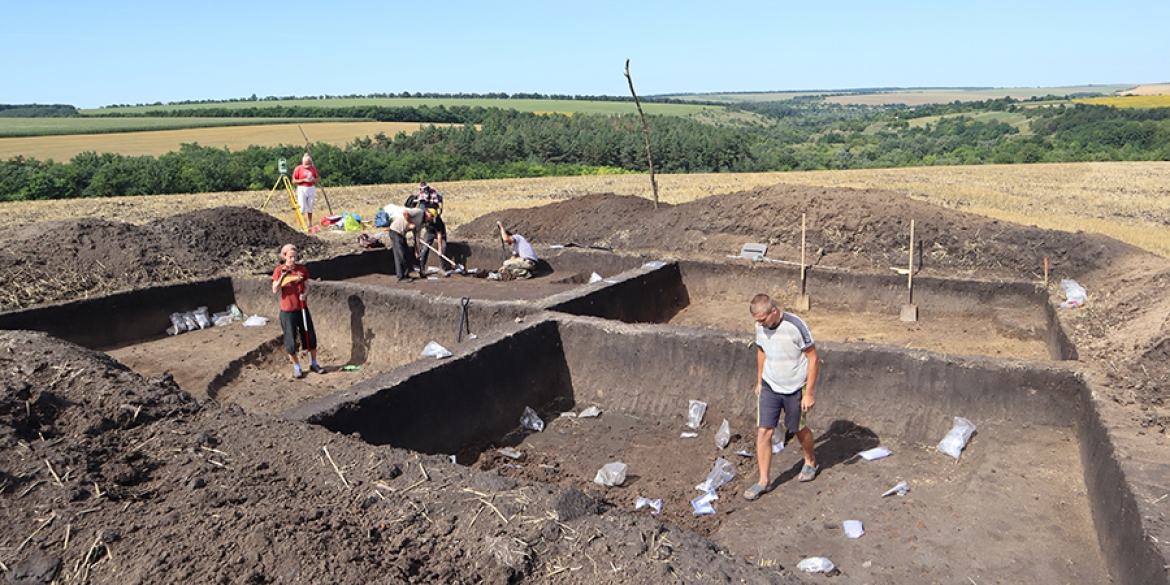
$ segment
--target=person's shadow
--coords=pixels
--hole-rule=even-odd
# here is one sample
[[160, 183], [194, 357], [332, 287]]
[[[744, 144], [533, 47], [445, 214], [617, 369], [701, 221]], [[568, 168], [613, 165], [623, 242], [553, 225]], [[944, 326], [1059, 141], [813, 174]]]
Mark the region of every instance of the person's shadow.
[[[838, 464], [853, 465], [860, 459], [859, 452], [879, 446], [880, 438], [870, 429], [846, 420], [835, 420], [824, 433], [814, 439], [814, 452], [819, 469], [818, 475]], [[786, 441], [786, 449], [797, 449], [800, 456], [794, 465], [780, 474], [771, 484], [769, 490], [796, 479], [803, 467], [804, 462], [803, 455], [799, 442], [793, 437]]]
[[349, 364], [360, 365], [365, 363], [368, 356], [369, 341], [366, 337], [363, 321], [365, 312], [364, 301], [357, 295], [350, 295], [347, 300], [350, 311], [351, 345]]

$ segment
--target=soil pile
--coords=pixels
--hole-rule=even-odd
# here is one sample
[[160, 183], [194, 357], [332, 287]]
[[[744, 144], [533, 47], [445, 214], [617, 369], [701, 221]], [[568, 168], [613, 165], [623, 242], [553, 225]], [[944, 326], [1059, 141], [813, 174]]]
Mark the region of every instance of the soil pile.
[[9, 582], [31, 583], [70, 582], [113, 583], [211, 582], [218, 583], [513, 582], [628, 583], [701, 580], [755, 583], [800, 583], [796, 577], [728, 557], [724, 550], [698, 535], [613, 509], [577, 490], [526, 483], [456, 465], [443, 458], [370, 445], [314, 426], [244, 413], [238, 406], [196, 401], [166, 377], [147, 381], [107, 356], [37, 333], [0, 331], [0, 366], [5, 374], [0, 402], [0, 524], [5, 526], [4, 562]]
[[317, 239], [301, 234], [268, 214], [246, 207], [224, 207], [181, 214], [141, 226], [95, 218], [63, 220], [34, 224], [0, 235], [0, 306], [0, 310], [9, 310], [156, 284], [208, 277], [225, 272], [276, 266], [279, 246], [290, 242], [309, 249], [322, 247]]
[[915, 264], [930, 274], [941, 276], [960, 274], [990, 278], [1035, 278], [1042, 274], [1044, 258], [1049, 258], [1054, 277], [1079, 275], [1106, 266], [1118, 257], [1143, 252], [1131, 246], [1101, 236], [1053, 231], [1007, 223], [960, 211], [943, 208], [888, 191], [779, 185], [710, 197], [679, 205], [660, 205], [658, 210], [645, 198], [608, 194], [590, 195], [537, 208], [492, 213], [460, 226], [453, 234], [455, 238], [494, 238], [497, 220], [537, 244], [601, 245], [627, 251], [659, 251], [723, 256], [736, 254], [745, 242], [769, 243], [768, 258], [800, 261], [801, 214], [807, 214], [807, 247], [810, 263], [877, 271], [907, 265], [910, 221], [915, 220]]

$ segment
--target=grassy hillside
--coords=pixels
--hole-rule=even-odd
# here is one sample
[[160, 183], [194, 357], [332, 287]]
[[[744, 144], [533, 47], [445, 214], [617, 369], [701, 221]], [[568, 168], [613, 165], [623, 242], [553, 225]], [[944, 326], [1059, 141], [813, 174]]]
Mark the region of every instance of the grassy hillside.
[[[391, 108], [455, 106], [512, 109], [524, 112], [547, 113], [578, 113], [621, 114], [637, 112], [633, 102], [613, 101], [503, 99], [415, 98], [340, 98], [321, 100], [302, 99], [225, 102], [221, 103], [114, 107], [81, 110], [82, 115], [96, 115], [112, 113], [136, 114], [154, 111], [191, 110], [210, 108], [259, 108], [281, 106], [301, 106], [325, 108], [335, 108], [365, 106], [377, 106]], [[643, 103], [643, 109], [649, 114], [674, 115], [687, 115], [709, 108], [719, 108], [719, 106]]]

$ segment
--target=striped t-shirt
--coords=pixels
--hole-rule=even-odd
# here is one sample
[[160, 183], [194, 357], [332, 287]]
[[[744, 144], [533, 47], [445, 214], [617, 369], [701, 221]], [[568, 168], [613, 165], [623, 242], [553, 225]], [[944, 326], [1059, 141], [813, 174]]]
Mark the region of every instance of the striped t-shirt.
[[763, 379], [777, 394], [793, 394], [806, 384], [808, 372], [808, 359], [804, 351], [814, 346], [815, 342], [806, 324], [797, 316], [787, 313], [783, 313], [782, 319], [775, 329], [768, 329], [756, 323], [756, 345], [764, 351], [765, 357], [763, 372]]

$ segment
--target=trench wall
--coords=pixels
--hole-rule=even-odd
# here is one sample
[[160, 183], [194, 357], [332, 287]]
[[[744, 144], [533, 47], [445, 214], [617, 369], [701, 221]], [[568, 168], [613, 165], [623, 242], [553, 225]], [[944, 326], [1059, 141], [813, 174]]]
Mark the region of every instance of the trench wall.
[[[450, 351], [457, 343], [462, 308], [460, 299], [428, 297], [418, 292], [353, 283], [312, 280], [309, 285], [308, 305], [318, 337], [318, 347], [345, 363], [357, 365], [376, 364], [382, 367], [392, 367], [416, 360], [428, 341], [435, 341]], [[478, 300], [472, 299], [467, 308], [467, 319], [471, 333], [478, 335], [533, 312], [534, 308], [522, 304]], [[278, 297], [271, 292], [271, 280], [266, 277], [234, 279], [235, 302], [247, 313], [256, 313], [277, 318], [279, 311]]]
[[1099, 409], [1110, 405], [1100, 407], [1087, 409], [1079, 420], [1080, 447], [1090, 507], [1100, 546], [1112, 576], [1120, 583], [1148, 585], [1165, 585], [1170, 582], [1167, 572], [1168, 561], [1147, 535], [1141, 510], [1125, 472], [1125, 467], [1139, 464], [1134, 460], [1122, 465], [1108, 428]]
[[[914, 281], [913, 303], [918, 306], [921, 319], [928, 319], [933, 315], [958, 315], [979, 319], [992, 319], [997, 311], [1005, 309], [1035, 311], [1046, 325], [1044, 337], [1052, 360], [1076, 360], [1076, 350], [1060, 327], [1057, 314], [1049, 302], [1047, 291], [1033, 283], [1017, 281], [996, 282], [917, 277]], [[697, 302], [707, 298], [742, 298], [745, 304], [754, 295], [762, 292], [773, 296], [781, 306], [792, 308], [800, 291], [799, 267], [764, 263], [729, 258], [726, 262], [680, 261], [680, 273], [691, 300]], [[826, 307], [836, 310], [898, 314], [902, 305], [908, 302], [906, 276], [856, 273], [813, 268], [808, 271], [806, 289], [815, 307]]]
[[373, 378], [342, 392], [327, 396], [282, 414], [287, 418], [318, 424], [340, 433], [357, 433], [367, 442], [411, 449], [427, 453], [455, 453], [468, 448], [493, 442], [518, 429], [525, 407], [540, 409], [557, 402], [571, 404], [572, 392], [568, 372], [555, 321], [542, 320], [526, 327], [506, 327], [501, 331], [454, 349], [454, 359], [420, 361]]
[[594, 283], [583, 291], [571, 291], [549, 299], [542, 305], [545, 309], [579, 315], [584, 315], [633, 323], [637, 322], [650, 323], [667, 321], [689, 304], [689, 296], [681, 278], [677, 262], [654, 267], [645, 266], [624, 272], [613, 279], [614, 283]]
[[116, 293], [91, 299], [78, 300], [35, 308], [0, 313], [0, 329], [42, 331], [56, 337], [92, 349], [115, 347], [165, 335], [165, 329], [171, 326], [170, 315], [175, 312], [186, 312], [206, 305], [211, 313], [224, 311], [234, 301], [231, 279], [224, 277], [215, 279], [176, 284]]
[[[928, 442], [942, 436], [951, 427], [954, 416], [963, 416], [978, 424], [980, 420], [1013, 421], [1069, 427], [1083, 409], [1083, 385], [1065, 369], [1035, 362], [1007, 363], [990, 359], [952, 357], [866, 345], [821, 342], [817, 344], [821, 363], [816, 390], [818, 421], [849, 420], [883, 435], [897, 435], [907, 440]], [[667, 325], [638, 326], [565, 317], [561, 322], [561, 336], [569, 366], [576, 401], [643, 416], [668, 417], [684, 413], [691, 398], [708, 403], [708, 420], [726, 417], [755, 420], [756, 351], [751, 336]]]

